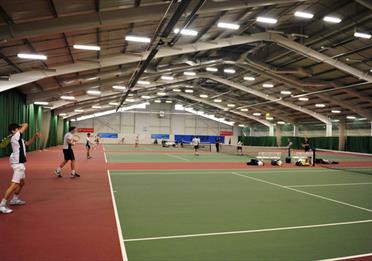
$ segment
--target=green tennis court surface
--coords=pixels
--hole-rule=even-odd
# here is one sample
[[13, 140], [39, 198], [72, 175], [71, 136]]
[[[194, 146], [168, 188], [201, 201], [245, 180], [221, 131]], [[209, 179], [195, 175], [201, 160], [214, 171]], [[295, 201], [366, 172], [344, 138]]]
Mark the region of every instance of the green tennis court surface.
[[291, 260], [311, 260], [363, 254], [372, 252], [372, 176], [336, 170], [321, 169], [281, 169], [256, 171], [238, 170], [204, 171], [196, 170], [174, 171], [111, 171], [110, 174], [129, 260]]

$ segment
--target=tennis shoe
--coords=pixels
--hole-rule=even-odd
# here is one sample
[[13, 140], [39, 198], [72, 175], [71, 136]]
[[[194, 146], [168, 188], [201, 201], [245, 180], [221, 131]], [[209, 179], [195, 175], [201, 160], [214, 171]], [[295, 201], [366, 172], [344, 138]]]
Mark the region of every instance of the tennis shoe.
[[61, 178], [62, 177], [61, 172], [62, 171], [55, 170], [54, 173], [58, 178]]
[[13, 199], [8, 203], [11, 205], [25, 205], [26, 203], [26, 202], [20, 199]]
[[79, 174], [75, 172], [75, 174], [71, 173], [70, 172], [70, 176], [71, 178], [80, 177], [80, 175]]
[[5, 206], [1, 206], [0, 208], [0, 212], [4, 214], [8, 214], [13, 212], [14, 211], [10, 209]]

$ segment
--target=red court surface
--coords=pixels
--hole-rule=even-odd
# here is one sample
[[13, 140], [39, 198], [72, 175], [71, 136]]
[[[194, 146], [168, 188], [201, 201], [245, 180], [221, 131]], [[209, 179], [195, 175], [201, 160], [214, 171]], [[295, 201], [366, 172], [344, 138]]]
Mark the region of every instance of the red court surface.
[[[61, 148], [50, 148], [46, 151], [29, 152], [26, 174], [26, 185], [22, 194], [22, 198], [27, 201], [27, 205], [13, 208], [14, 212], [8, 215], [0, 214], [0, 261], [69, 260], [104, 261], [122, 260], [119, 239], [104, 156], [101, 148], [96, 150], [93, 154], [94, 158], [89, 161], [85, 159], [85, 154], [82, 146], [75, 149], [75, 154], [78, 161], [77, 169], [82, 178], [70, 179], [69, 174], [69, 168], [64, 167], [63, 178], [55, 178], [53, 171], [62, 159], [62, 153]], [[0, 158], [0, 193], [3, 194], [11, 179], [11, 171], [7, 158]]]

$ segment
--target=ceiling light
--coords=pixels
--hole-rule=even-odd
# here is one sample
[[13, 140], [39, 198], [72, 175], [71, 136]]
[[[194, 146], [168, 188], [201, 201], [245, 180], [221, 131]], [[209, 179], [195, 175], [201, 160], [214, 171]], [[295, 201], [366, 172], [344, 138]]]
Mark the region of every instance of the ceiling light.
[[171, 91], [175, 92], [181, 92], [181, 89], [176, 88]]
[[218, 68], [211, 67], [207, 67], [206, 70], [206, 71], [211, 72], [217, 72], [218, 70]]
[[266, 120], [273, 120], [274, 118], [270, 116], [268, 116], [267, 115]]
[[222, 28], [234, 30], [238, 30], [240, 27], [240, 25], [238, 24], [232, 23], [222, 22], [218, 22], [217, 27]]
[[240, 124], [237, 126], [241, 127], [245, 127], [245, 125], [244, 124]]
[[149, 81], [139, 80], [136, 82], [141, 85], [150, 85], [150, 82]]
[[183, 35], [190, 36], [194, 36], [198, 35], [198, 32], [194, 30], [188, 29], [183, 29], [182, 28], [181, 33], [179, 28], [175, 28], [174, 31], [174, 33], [178, 34], [180, 31], [180, 34]]
[[236, 73], [236, 70], [235, 69], [231, 69], [227, 68], [223, 70], [225, 71], [224, 72], [228, 74], [232, 74]]
[[203, 98], [208, 98], [209, 96], [205, 94], [201, 94], [200, 97]]
[[343, 20], [337, 17], [327, 16], [326, 16], [322, 19], [326, 22], [335, 23], [339, 23]]
[[120, 105], [119, 104], [118, 102], [110, 102], [109, 105], [116, 106]]
[[86, 93], [90, 95], [101, 95], [101, 91], [95, 90], [88, 90]]
[[281, 91], [280, 93], [284, 95], [290, 95], [291, 93], [291, 91]]
[[70, 96], [64, 95], [60, 97], [61, 99], [66, 100], [75, 100], [75, 97], [74, 96]]
[[174, 103], [170, 100], [166, 100], [165, 102], [169, 104]]
[[360, 32], [354, 32], [354, 36], [357, 37], [368, 39], [372, 38], [371, 37], [371, 34]]
[[187, 76], [194, 76], [197, 74], [195, 72], [187, 71], [186, 70], [183, 74]]
[[76, 119], [72, 119], [69, 121], [74, 122], [76, 121]]
[[315, 107], [322, 108], [326, 107], [325, 106], [325, 104], [315, 104]]
[[231, 107], [232, 108], [236, 106], [235, 104], [227, 104], [227, 107]]
[[136, 100], [132, 98], [128, 98], [124, 101], [129, 102], [134, 102]]
[[146, 43], [150, 43], [151, 41], [151, 39], [147, 37], [143, 37], [137, 36], [129, 35], [125, 37], [125, 40], [128, 41], [135, 42]]
[[255, 77], [247, 76], [246, 77], [245, 75], [244, 80], [249, 81], [255, 81]]
[[93, 105], [92, 108], [95, 109], [99, 109], [103, 107], [101, 106], [97, 105]]
[[164, 92], [157, 92], [157, 95], [161, 96], [165, 96], [167, 94]]
[[115, 85], [111, 87], [114, 89], [120, 90], [124, 90], [127, 88], [125, 86]]
[[146, 95], [142, 95], [144, 96], [141, 96], [141, 98], [146, 99], [150, 99], [151, 97]]
[[164, 80], [170, 81], [174, 80], [174, 77], [172, 76], [163, 75], [162, 77], [161, 75], [161, 79]]
[[277, 19], [272, 18], [268, 17], [258, 17], [257, 16], [256, 21], [259, 22], [271, 24], [275, 24], [277, 23]]
[[286, 124], [285, 123], [284, 121], [278, 121], [277, 124], [282, 125]]
[[36, 105], [48, 105], [49, 103], [50, 102], [36, 101], [33, 103]]
[[157, 99], [153, 101], [156, 103], [161, 103], [161, 100]]
[[310, 99], [306, 97], [301, 97], [297, 100], [302, 101], [307, 101]]
[[258, 112], [254, 113], [253, 112], [253, 116], [261, 116], [262, 114]]
[[337, 114], [341, 113], [341, 111], [339, 110], [331, 110], [331, 112]]
[[367, 120], [367, 118], [360, 118], [356, 120], [362, 121]]
[[85, 111], [82, 109], [75, 109], [74, 112], [81, 113]]
[[348, 116], [345, 118], [350, 119], [356, 119], [356, 117], [354, 116]]
[[41, 60], [47, 60], [47, 56], [38, 54], [32, 54], [24, 53], [20, 53], [16, 55], [18, 56], [16, 57], [24, 59]]
[[102, 49], [98, 46], [88, 45], [83, 45], [75, 44], [77, 45], [73, 45], [74, 50], [75, 49], [88, 50], [96, 51], [100, 51]]
[[296, 11], [294, 15], [297, 17], [306, 18], [310, 19], [314, 17], [314, 15], [310, 13], [300, 11]]
[[272, 88], [275, 86], [271, 83], [265, 83], [261, 85], [263, 86], [261, 87], [268, 88]]
[[220, 99], [214, 99], [213, 101], [216, 103], [221, 103], [223, 101]]
[[245, 112], [249, 111], [248, 110], [247, 108], [241, 108], [240, 111]]
[[67, 113], [60, 113], [59, 116], [67, 116]]
[[195, 92], [191, 89], [187, 89], [186, 88], [185, 93], [192, 93]]
[[97, 77], [89, 77], [91, 78], [86, 78], [85, 81], [89, 81], [96, 80], [99, 78]]

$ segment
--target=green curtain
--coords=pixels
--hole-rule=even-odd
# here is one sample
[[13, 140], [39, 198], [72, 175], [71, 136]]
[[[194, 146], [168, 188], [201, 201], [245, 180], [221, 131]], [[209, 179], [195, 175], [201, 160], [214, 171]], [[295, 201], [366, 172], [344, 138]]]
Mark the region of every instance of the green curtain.
[[70, 121], [66, 120], [65, 119], [63, 125], [64, 123], [64, 128], [63, 132], [64, 136], [69, 130], [70, 125]]
[[47, 147], [56, 146], [58, 143], [57, 137], [58, 121], [58, 116], [53, 114], [55, 113], [53, 111], [50, 120], [50, 126], [49, 135], [47, 143]]
[[347, 136], [346, 139], [345, 150], [348, 151], [366, 153], [372, 153], [372, 136]]
[[[26, 106], [25, 120], [28, 124], [29, 125], [28, 129], [25, 134], [25, 140], [27, 140], [31, 138], [37, 131], [42, 130], [42, 108], [43, 107], [32, 104]], [[26, 147], [28, 151], [32, 151], [36, 150], [40, 148], [40, 140], [36, 139], [34, 143], [30, 146]]]
[[240, 136], [239, 139], [240, 140], [242, 141], [243, 145], [250, 146], [266, 146], [273, 147], [277, 146], [277, 144], [276, 137], [270, 136], [265, 136], [261, 137], [257, 136]]
[[58, 145], [62, 145], [63, 144], [64, 128], [64, 122], [62, 118], [60, 117], [58, 117], [57, 130], [57, 143]]
[[339, 137], [312, 137], [309, 142], [311, 147], [314, 148], [325, 149], [334, 150], [338, 150], [339, 146]]

